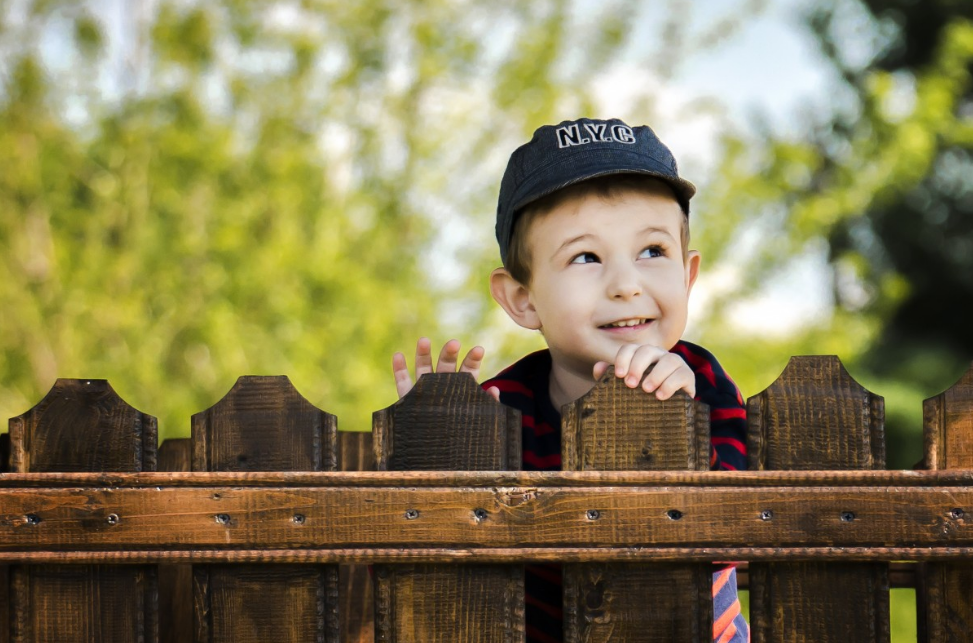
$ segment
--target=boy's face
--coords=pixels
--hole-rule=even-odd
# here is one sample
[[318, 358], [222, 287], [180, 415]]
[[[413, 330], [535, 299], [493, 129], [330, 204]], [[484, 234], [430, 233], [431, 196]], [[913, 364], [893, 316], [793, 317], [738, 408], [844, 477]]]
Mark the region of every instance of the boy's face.
[[685, 257], [681, 242], [684, 214], [668, 189], [663, 186], [656, 192], [629, 191], [609, 200], [593, 194], [568, 200], [531, 223], [526, 231], [532, 278], [525, 290], [528, 326], [541, 329], [557, 366], [590, 378], [594, 364], [600, 360], [613, 364], [620, 347], [625, 344], [649, 344], [668, 350], [679, 340], [686, 326], [689, 294], [698, 272], [699, 254], [693, 251]]

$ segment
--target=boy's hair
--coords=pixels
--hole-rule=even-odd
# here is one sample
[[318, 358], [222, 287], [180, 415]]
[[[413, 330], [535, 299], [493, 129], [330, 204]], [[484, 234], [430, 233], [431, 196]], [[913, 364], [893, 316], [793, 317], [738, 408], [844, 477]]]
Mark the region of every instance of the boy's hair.
[[[504, 266], [514, 279], [524, 285], [529, 285], [531, 277], [531, 258], [530, 249], [527, 243], [527, 233], [533, 222], [570, 200], [593, 196], [609, 201], [620, 198], [626, 191], [647, 194], [657, 194], [660, 188], [672, 192], [671, 186], [663, 181], [649, 176], [633, 174], [613, 174], [598, 177], [570, 185], [545, 196], [531, 203], [518, 213], [511, 233], [509, 245], [504, 262]], [[683, 213], [681, 228], [681, 240], [683, 259], [687, 258], [690, 235], [688, 217], [688, 208], [679, 202]], [[673, 200], [678, 200], [673, 192]]]
[[509, 160], [501, 182], [497, 211], [496, 234], [503, 263], [508, 266], [508, 251], [514, 227], [519, 217], [531, 204], [575, 184], [603, 176], [636, 174], [657, 179], [668, 185], [685, 213], [689, 213], [689, 202], [696, 190], [694, 185], [680, 176], [675, 159], [670, 151], [648, 126], [631, 127], [617, 119], [602, 120], [583, 118], [574, 121], [565, 121], [555, 126], [542, 126], [535, 131], [531, 140], [514, 151]]

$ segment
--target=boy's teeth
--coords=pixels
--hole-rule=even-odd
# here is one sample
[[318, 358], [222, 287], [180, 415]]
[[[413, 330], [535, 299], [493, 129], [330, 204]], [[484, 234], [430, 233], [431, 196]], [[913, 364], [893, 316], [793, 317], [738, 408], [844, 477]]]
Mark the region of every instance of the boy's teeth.
[[637, 319], [633, 320], [630, 320], [615, 322], [608, 326], [615, 327], [629, 327], [639, 325], [646, 321], [643, 319]]

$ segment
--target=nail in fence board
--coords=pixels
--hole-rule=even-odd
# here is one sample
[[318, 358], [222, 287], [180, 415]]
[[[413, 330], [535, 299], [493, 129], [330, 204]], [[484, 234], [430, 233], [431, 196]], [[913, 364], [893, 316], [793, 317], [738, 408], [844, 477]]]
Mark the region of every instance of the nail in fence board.
[[[920, 576], [922, 585], [917, 592], [918, 604], [918, 640], [927, 643], [956, 643], [969, 641], [973, 627], [973, 562], [925, 563]], [[973, 365], [968, 371], [950, 388], [938, 396], [925, 400], [923, 407], [924, 420], [925, 463], [928, 469], [973, 469]], [[973, 507], [947, 507], [941, 519], [941, 529], [947, 531], [973, 520]]]
[[[521, 428], [519, 412], [498, 403], [478, 386], [470, 374], [428, 374], [421, 376], [411, 391], [394, 405], [373, 414], [373, 438], [378, 470], [411, 470], [492, 471], [520, 469], [521, 459]], [[523, 566], [519, 565], [380, 565], [375, 567], [375, 640], [380, 643], [409, 643], [417, 640], [426, 643], [516, 643], [524, 640], [523, 601]], [[494, 507], [464, 507], [456, 510], [467, 513], [472, 526], [489, 519]], [[402, 507], [402, 521], [413, 521], [421, 527], [423, 506]], [[474, 511], [484, 510], [479, 519]]]
[[[61, 643], [80, 642], [129, 643], [158, 641], [158, 602], [155, 566], [47, 565], [16, 565], [9, 567], [9, 640], [13, 643]], [[157, 421], [154, 417], [139, 412], [120, 398], [106, 381], [58, 379], [48, 394], [31, 410], [10, 420], [11, 470], [17, 473], [57, 472], [133, 472], [156, 470]], [[107, 514], [93, 517], [90, 527], [93, 531], [110, 529], [126, 517]], [[45, 523], [42, 508], [24, 518], [40, 531], [57, 527]]]
[[[368, 566], [363, 564], [341, 564], [339, 568], [340, 606], [339, 615], [340, 619], [341, 639], [342, 643], [371, 643], [374, 639], [374, 594], [372, 581]], [[375, 471], [375, 466], [372, 432], [339, 432], [338, 437], [340, 448], [339, 471]]]
[[[712, 640], [712, 565], [707, 563], [669, 564], [564, 564], [565, 642], [575, 643], [613, 640], [635, 643]], [[708, 470], [710, 452], [708, 407], [681, 393], [663, 402], [639, 389], [630, 389], [610, 371], [588, 394], [562, 409], [562, 468], [566, 471], [668, 470]], [[609, 507], [592, 507], [584, 519], [597, 520], [613, 509]], [[673, 507], [680, 519], [691, 519], [692, 507]]]
[[[259, 643], [267, 641], [278, 643], [335, 643], [339, 642], [337, 565], [197, 565], [193, 567], [195, 642], [200, 643]], [[192, 417], [193, 471], [335, 471], [337, 467], [337, 425], [335, 417], [315, 407], [296, 391], [286, 376], [242, 376], [222, 400], [212, 407]], [[218, 497], [213, 519], [229, 530], [241, 527], [232, 515], [218, 512]], [[294, 528], [301, 529], [304, 517], [295, 513]]]
[[[855, 383], [836, 356], [793, 357], [777, 380], [764, 391], [748, 400], [748, 445], [749, 467], [753, 470], [836, 470], [883, 469], [885, 465], [884, 426], [884, 400]], [[750, 564], [750, 607], [752, 640], [756, 643], [771, 642], [844, 643], [889, 643], [888, 563], [811, 563]], [[867, 529], [868, 522], [878, 519], [856, 506], [834, 516], [833, 523], [852, 529]], [[755, 515], [755, 530], [761, 524]], [[815, 529], [814, 523], [803, 528]]]

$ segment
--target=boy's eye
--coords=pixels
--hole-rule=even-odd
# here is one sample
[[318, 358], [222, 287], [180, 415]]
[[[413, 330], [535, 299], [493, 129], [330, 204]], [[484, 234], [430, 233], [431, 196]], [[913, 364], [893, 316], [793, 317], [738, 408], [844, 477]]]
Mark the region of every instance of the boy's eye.
[[646, 248], [639, 254], [639, 258], [647, 258], [660, 257], [665, 255], [664, 249], [661, 246], [655, 245]]
[[572, 264], [595, 263], [599, 261], [599, 258], [593, 253], [587, 252], [583, 252], [574, 257], [571, 261]]

